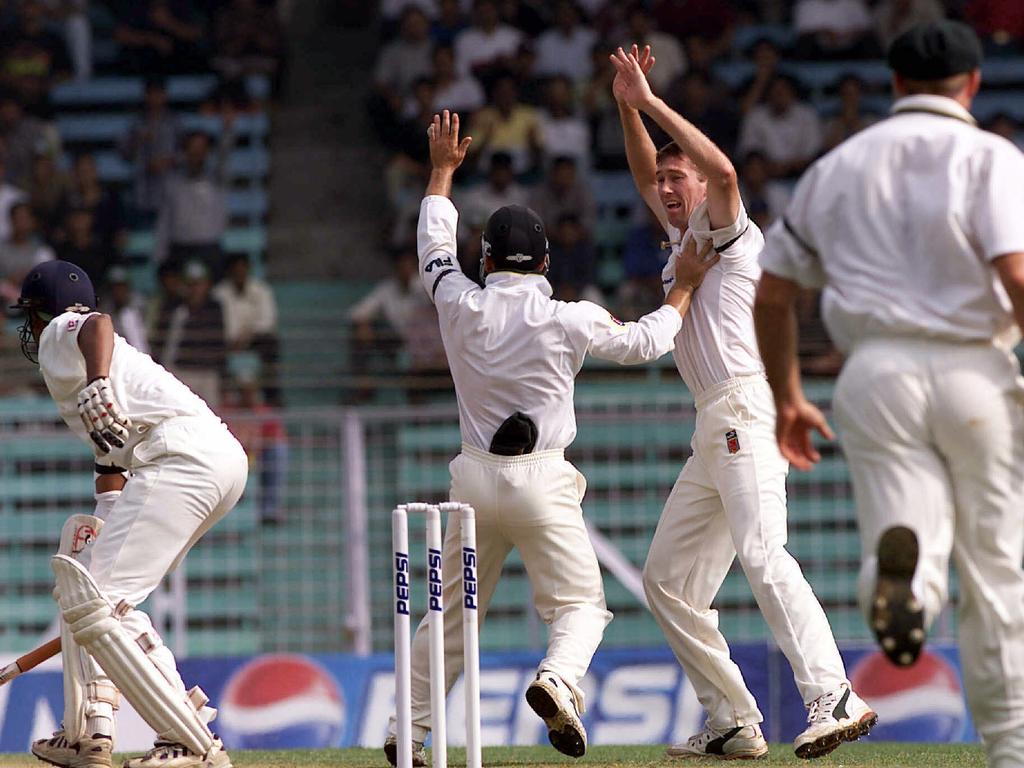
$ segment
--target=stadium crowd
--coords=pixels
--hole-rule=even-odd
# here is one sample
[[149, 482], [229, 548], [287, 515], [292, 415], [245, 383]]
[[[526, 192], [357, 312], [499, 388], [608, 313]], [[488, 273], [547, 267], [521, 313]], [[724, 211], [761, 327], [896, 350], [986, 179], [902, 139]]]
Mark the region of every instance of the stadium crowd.
[[[234, 128], [239, 117], [265, 107], [246, 90], [247, 75], [266, 76], [274, 92], [286, 65], [283, 31], [274, 2], [263, 0], [115, 0], [90, 6], [87, 0], [16, 0], [0, 3], [0, 296], [6, 304], [18, 295], [24, 275], [37, 263], [56, 258], [76, 263], [90, 275], [101, 297], [101, 308], [113, 315], [118, 332], [177, 373], [213, 404], [220, 403], [223, 381], [248, 384], [253, 370], [263, 369], [265, 400], [276, 404], [276, 308], [270, 287], [252, 274], [246, 254], [223, 252], [222, 242], [229, 223], [229, 161], [238, 141]], [[97, 75], [133, 76], [144, 81], [142, 103], [115, 145], [120, 160], [132, 169], [127, 185], [103, 182], [93, 147], [79, 143], [67, 148], [60, 133], [51, 94], [61, 82], [86, 82]], [[220, 127], [215, 133], [184, 121], [167, 94], [170, 77], [214, 75], [213, 86], [197, 106]], [[125, 248], [132, 229], [154, 232], [150, 268], [159, 270], [159, 290], [145, 299], [132, 290], [133, 260]], [[108, 42], [115, 54], [97, 67], [96, 44]], [[10, 353], [17, 345], [9, 328], [0, 333], [0, 347]], [[0, 382], [1, 390], [17, 389], [25, 383], [13, 373]], [[247, 353], [258, 365], [243, 356], [230, 372], [231, 353]], [[93, 18], [107, 21], [94, 30]]]
[[[390, 154], [386, 175], [390, 214], [386, 234], [400, 274], [415, 233], [415, 220], [429, 168], [423, 131], [432, 114], [446, 108], [458, 111], [473, 138], [470, 157], [457, 179], [456, 201], [460, 212], [459, 255], [468, 274], [476, 275], [482, 227], [490, 211], [505, 204], [529, 204], [544, 218], [552, 251], [550, 279], [557, 299], [594, 298], [615, 307], [623, 319], [634, 319], [661, 301], [664, 233], [633, 191], [627, 175], [624, 144], [611, 86], [614, 70], [607, 58], [617, 45], [649, 44], [658, 60], [650, 76], [654, 90], [710, 137], [734, 160], [749, 215], [764, 229], [784, 208], [798, 176], [815, 158], [886, 114], [889, 84], [866, 76], [893, 38], [913, 24], [946, 16], [969, 20], [985, 39], [989, 57], [1024, 53], [1024, 18], [1014, 0], [735, 0], [654, 0], [626, 3], [603, 0], [383, 0], [380, 48], [368, 110], [377, 132]], [[818, 318], [816, 296], [807, 294], [801, 302], [803, 365], [807, 374], [835, 374], [840, 363]], [[387, 315], [383, 334], [422, 347], [409, 309]], [[1012, 113], [996, 112], [985, 126], [1021, 143], [1020, 126]], [[807, 64], [835, 63], [834, 77], [812, 89], [801, 75]], [[411, 280], [386, 282], [408, 304], [427, 303]], [[360, 305], [352, 316], [364, 339], [374, 305]]]

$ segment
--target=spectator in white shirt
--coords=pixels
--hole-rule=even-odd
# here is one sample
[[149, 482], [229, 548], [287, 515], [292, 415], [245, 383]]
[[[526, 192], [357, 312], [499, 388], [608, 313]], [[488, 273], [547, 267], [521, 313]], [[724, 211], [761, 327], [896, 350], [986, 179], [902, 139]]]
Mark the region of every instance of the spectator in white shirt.
[[871, 34], [873, 23], [866, 3], [862, 0], [798, 0], [794, 9], [794, 27], [798, 35], [797, 53], [800, 58], [851, 58], [877, 55], [879, 51]]
[[402, 13], [398, 37], [385, 45], [381, 51], [375, 67], [374, 81], [375, 87], [389, 99], [399, 102], [408, 95], [414, 82], [421, 77], [429, 76], [432, 68], [432, 60], [433, 44], [429, 36], [430, 25], [426, 16], [420, 8], [414, 5], [408, 5]]
[[540, 122], [541, 144], [548, 159], [563, 156], [571, 156], [577, 161], [577, 165], [584, 171], [590, 168], [590, 128], [586, 121], [574, 111], [572, 81], [566, 76], [556, 76], [549, 81], [545, 91], [545, 110], [541, 113]]
[[657, 64], [647, 76], [655, 92], [666, 92], [673, 81], [687, 70], [687, 59], [685, 51], [676, 38], [657, 29], [656, 23], [648, 10], [638, 2], [630, 9], [627, 20], [628, 32], [626, 37], [631, 41], [636, 43], [642, 48], [647, 44], [656, 52]]
[[106, 295], [100, 299], [101, 310], [111, 316], [115, 331], [139, 351], [149, 354], [149, 346], [146, 333], [144, 311], [141, 300], [133, 291], [129, 272], [125, 267], [119, 265], [109, 268], [106, 279]]
[[11, 206], [9, 216], [10, 237], [0, 242], [0, 296], [6, 301], [14, 301], [19, 296], [22, 282], [27, 273], [36, 265], [55, 258], [53, 250], [38, 238], [36, 218], [31, 206], [27, 201], [20, 201]]
[[460, 74], [456, 68], [454, 49], [449, 45], [439, 45], [434, 49], [433, 60], [433, 75], [434, 91], [432, 109], [435, 112], [447, 109], [468, 115], [480, 108], [485, 102], [485, 94], [479, 82], [470, 74]]
[[0, 241], [5, 241], [11, 234], [11, 221], [10, 216], [12, 207], [17, 203], [27, 199], [27, 195], [23, 190], [4, 180], [7, 168], [6, 159], [6, 146], [0, 143]]
[[460, 241], [466, 241], [472, 231], [482, 230], [488, 218], [495, 209], [510, 205], [526, 205], [528, 201], [528, 194], [525, 188], [516, 183], [512, 157], [506, 153], [496, 152], [491, 156], [489, 170], [485, 183], [468, 188], [460, 189], [456, 194], [457, 206], [460, 212], [459, 221]]
[[503, 64], [507, 64], [516, 54], [523, 37], [522, 33], [514, 27], [501, 23], [497, 3], [493, 0], [477, 0], [474, 6], [474, 25], [460, 33], [455, 40], [456, 66], [460, 73], [470, 73], [483, 77], [490, 71]]
[[277, 385], [277, 373], [279, 354], [277, 326], [278, 316], [274, 294], [267, 283], [251, 275], [249, 259], [245, 253], [236, 253], [231, 256], [228, 262], [226, 276], [213, 290], [213, 295], [220, 303], [223, 311], [225, 339], [230, 352], [254, 352], [261, 358], [265, 400], [271, 404], [279, 404], [279, 393]]
[[755, 150], [763, 153], [769, 161], [771, 175], [776, 178], [789, 177], [799, 174], [817, 155], [822, 145], [822, 125], [816, 112], [810, 105], [798, 101], [796, 82], [786, 75], [777, 75], [767, 89], [766, 101], [750, 110], [744, 118], [740, 133], [739, 150], [741, 155]]
[[580, 13], [573, 0], [559, 0], [555, 7], [553, 18], [555, 26], [542, 33], [536, 41], [537, 60], [536, 71], [539, 76], [561, 75], [569, 78], [575, 83], [580, 83], [591, 76], [591, 61], [590, 52], [596, 40], [596, 33], [591, 29], [581, 24]]

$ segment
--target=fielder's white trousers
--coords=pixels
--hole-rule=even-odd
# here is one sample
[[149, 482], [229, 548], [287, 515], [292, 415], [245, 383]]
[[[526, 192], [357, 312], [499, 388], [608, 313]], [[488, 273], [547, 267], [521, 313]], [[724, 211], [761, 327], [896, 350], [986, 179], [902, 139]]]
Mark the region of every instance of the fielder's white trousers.
[[688, 459], [669, 496], [655, 532], [642, 577], [651, 609], [707, 712], [710, 726], [722, 729], [762, 722], [763, 718], [718, 627], [717, 612], [710, 607], [737, 555], [770, 630], [793, 669], [795, 680], [805, 704], [846, 682], [846, 673], [825, 614], [795, 559], [784, 549], [787, 540], [786, 479], [788, 464], [778, 451], [774, 433], [775, 413], [771, 390], [762, 375], [730, 379], [698, 396], [696, 426], [692, 442], [693, 455]]
[[[478, 570], [478, 617], [482, 624], [506, 557], [514, 546], [520, 554], [532, 588], [535, 607], [550, 631], [547, 652], [538, 669], [550, 670], [574, 688], [586, 672], [612, 615], [607, 611], [599, 565], [584, 524], [581, 503], [587, 485], [584, 478], [558, 449], [516, 457], [500, 457], [464, 445], [461, 454], [451, 462], [451, 500], [472, 505], [476, 512]], [[462, 574], [460, 524], [456, 516], [449, 516], [442, 553], [446, 690], [450, 690], [463, 668], [461, 610]], [[426, 623], [419, 624], [412, 643], [412, 683], [411, 688], [413, 739], [422, 742], [430, 728], [429, 643]], [[393, 716], [388, 731], [394, 733]]]
[[991, 766], [1024, 766], [1024, 637], [1024, 387], [1016, 358], [988, 344], [962, 344], [912, 339], [876, 339], [861, 343], [844, 366], [835, 389], [834, 413], [852, 475], [862, 542], [862, 567], [858, 591], [863, 610], [869, 611], [877, 570], [877, 541], [889, 526], [907, 526], [917, 533], [920, 555], [913, 583], [914, 595], [922, 602], [929, 625], [939, 615], [948, 596], [948, 566], [951, 553], [960, 576], [959, 637], [965, 687], [975, 722], [987, 745]]
[[[123, 600], [132, 606], [140, 605], [201, 537], [236, 504], [245, 486], [249, 466], [243, 448], [221, 421], [208, 417], [175, 417], [161, 423], [135, 448], [132, 474], [105, 521], [101, 534], [92, 545], [87, 565], [99, 587], [114, 604]], [[132, 638], [147, 632], [160, 646], [149, 655], [173, 685], [186, 694], [171, 651], [161, 643], [147, 613], [131, 609], [121, 621]], [[97, 664], [93, 661], [90, 680], [111, 684]]]

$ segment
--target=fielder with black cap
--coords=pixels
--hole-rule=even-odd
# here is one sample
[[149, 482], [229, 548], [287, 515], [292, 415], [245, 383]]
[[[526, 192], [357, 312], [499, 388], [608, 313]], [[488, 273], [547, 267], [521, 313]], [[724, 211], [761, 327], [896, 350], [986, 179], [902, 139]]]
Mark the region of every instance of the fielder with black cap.
[[952, 554], [960, 577], [960, 653], [967, 696], [992, 767], [1024, 766], [1024, 523], [1024, 388], [1013, 349], [1024, 327], [1024, 157], [1009, 141], [979, 129], [968, 110], [980, 86], [981, 47], [975, 33], [962, 23], [943, 21], [916, 26], [894, 41], [888, 55], [896, 97], [890, 118], [856, 135], [814, 164], [800, 181], [786, 215], [768, 233], [755, 309], [758, 340], [777, 404], [779, 448], [796, 467], [807, 470], [819, 457], [811, 442], [812, 430], [831, 438], [824, 416], [803, 397], [797, 365], [794, 306], [800, 286], [822, 290], [822, 313], [835, 343], [849, 355], [834, 390], [834, 412], [852, 477], [862, 542], [861, 604], [883, 650], [896, 665], [912, 665], [948, 596], [948, 566]]
[[66, 261], [49, 261], [34, 268], [26, 277], [15, 309], [24, 313], [21, 337], [23, 351], [38, 367], [65, 423], [95, 451], [98, 493], [108, 488], [105, 478], [129, 475], [120, 494], [98, 494], [97, 516], [104, 519], [103, 531], [77, 560], [58, 554], [52, 561], [62, 622], [65, 709], [63, 727], [51, 738], [33, 742], [32, 753], [49, 764], [74, 768], [110, 768], [113, 739], [113, 712], [122, 693], [158, 736], [153, 750], [124, 764], [128, 768], [231, 768], [230, 758], [208, 724], [215, 713], [198, 687], [186, 692], [172, 654], [138, 606], [177, 565], [201, 536], [233, 507], [246, 485], [247, 459], [239, 443], [205, 403], [176, 378], [114, 333], [111, 316], [93, 311], [97, 299], [87, 273]]
[[[586, 733], [580, 717], [585, 705], [579, 685], [609, 621], [598, 563], [583, 521], [581, 503], [587, 483], [563, 455], [575, 436], [574, 381], [587, 353], [625, 365], [651, 361], [670, 351], [696, 286], [718, 258], [690, 247], [679, 256], [675, 282], [662, 307], [634, 322], [622, 323], [593, 302], [554, 302], [546, 276], [549, 259], [544, 224], [532, 210], [512, 205], [493, 212], [484, 230], [481, 268], [486, 285], [482, 289], [461, 272], [456, 253], [457, 212], [450, 199], [452, 176], [463, 160], [471, 138], [459, 139], [459, 118], [446, 112], [428, 128], [432, 172], [419, 215], [418, 244], [421, 278], [438, 311], [441, 332], [458, 398], [462, 449], [451, 465], [451, 500], [474, 505], [477, 517], [479, 615], [482, 621], [506, 558], [513, 547], [519, 551], [533, 589], [535, 605], [549, 629], [548, 649], [525, 699], [547, 725], [552, 746], [576, 758], [586, 751]], [[459, 520], [449, 519], [443, 549], [446, 684], [452, 686], [462, 669]], [[412, 710], [415, 765], [425, 765], [422, 744], [429, 730], [430, 708], [427, 631], [421, 623], [412, 645]], [[390, 762], [395, 763], [394, 717], [384, 749]]]

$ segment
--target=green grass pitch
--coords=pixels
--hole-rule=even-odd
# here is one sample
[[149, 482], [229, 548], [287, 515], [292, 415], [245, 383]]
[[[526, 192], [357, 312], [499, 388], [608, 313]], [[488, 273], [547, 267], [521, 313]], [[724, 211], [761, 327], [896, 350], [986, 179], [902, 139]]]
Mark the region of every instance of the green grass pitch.
[[[675, 760], [665, 757], [662, 746], [593, 746], [584, 758], [576, 760], [562, 756], [549, 747], [501, 747], [484, 749], [483, 765], [507, 768], [575, 765], [580, 767], [627, 768], [663, 765], [708, 766], [712, 765], [793, 766], [900, 768], [985, 768], [984, 752], [979, 745], [957, 745], [870, 743], [846, 744], [827, 757], [811, 761], [799, 760], [787, 745], [772, 745], [769, 757], [758, 761], [725, 763], [715, 759]], [[380, 749], [340, 749], [336, 750], [298, 750], [274, 752], [231, 751], [234, 768], [389, 768]], [[0, 755], [0, 768], [44, 765], [30, 755]], [[464, 765], [464, 750], [449, 749], [449, 764], [456, 766]], [[122, 760], [115, 757], [114, 765], [120, 767]]]

